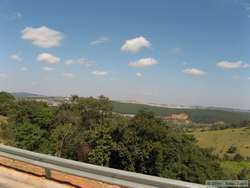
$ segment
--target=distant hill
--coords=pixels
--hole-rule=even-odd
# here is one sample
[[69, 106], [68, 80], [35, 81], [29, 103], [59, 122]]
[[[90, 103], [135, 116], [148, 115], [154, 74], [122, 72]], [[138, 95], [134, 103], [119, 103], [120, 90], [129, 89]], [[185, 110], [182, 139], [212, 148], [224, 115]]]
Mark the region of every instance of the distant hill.
[[[156, 116], [170, 116], [171, 114], [175, 114], [186, 113], [189, 117], [192, 122], [199, 123], [212, 123], [222, 121], [229, 124], [233, 123], [237, 123], [241, 122], [245, 120], [250, 120], [250, 111], [237, 110], [233, 109], [208, 107], [209, 108], [203, 107], [173, 107], [155, 106], [151, 104], [147, 105], [148, 104], [139, 104], [135, 102], [126, 102], [112, 101], [113, 106], [113, 110], [114, 112], [128, 115], [131, 114], [135, 114], [139, 112], [141, 110], [145, 110], [154, 112]], [[43, 97], [47, 97], [42, 95], [25, 92], [15, 92], [11, 94], [18, 99], [26, 98]]]
[[187, 108], [183, 109], [177, 108], [172, 108], [153, 106], [144, 104], [126, 103], [122, 102], [112, 101], [113, 105], [113, 111], [118, 113], [125, 114], [135, 114], [139, 112], [137, 111], [144, 110], [151, 111], [155, 113], [156, 115], [161, 116], [168, 116], [172, 114], [177, 114], [184, 113], [188, 114], [188, 115], [192, 121], [192, 122], [203, 123], [212, 123], [220, 121], [222, 121], [226, 123], [238, 123], [245, 120], [250, 120], [250, 112], [246, 111], [245, 112], [241, 111], [233, 111], [229, 109], [228, 110], [224, 109], [219, 109], [213, 108], [215, 109], [197, 108]]
[[14, 93], [10, 93], [16, 98], [22, 98], [37, 97], [43, 97], [43, 95], [36, 94], [25, 92], [12, 92]]

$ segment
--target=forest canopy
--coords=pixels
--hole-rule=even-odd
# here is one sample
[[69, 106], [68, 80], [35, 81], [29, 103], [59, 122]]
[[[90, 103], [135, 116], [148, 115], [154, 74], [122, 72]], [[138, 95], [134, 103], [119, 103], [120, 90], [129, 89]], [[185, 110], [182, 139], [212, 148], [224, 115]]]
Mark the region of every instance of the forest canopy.
[[25, 100], [17, 101], [9, 94], [2, 92], [0, 95], [0, 116], [8, 118], [8, 126], [4, 126], [2, 135], [5, 139], [5, 143], [17, 147], [29, 150], [94, 164], [104, 166], [152, 175], [194, 182], [203, 183], [208, 179], [217, 179], [226, 178], [226, 175], [221, 168], [217, 157], [211, 154], [211, 150], [199, 148], [194, 137], [183, 132], [183, 131], [170, 128], [165, 121], [148, 111], [140, 111], [132, 118], [125, 117], [112, 112], [112, 104], [110, 100], [103, 96], [96, 98], [91, 97], [84, 98], [73, 96], [70, 102], [64, 103], [57, 107], [51, 107], [44, 103], [30, 100]]

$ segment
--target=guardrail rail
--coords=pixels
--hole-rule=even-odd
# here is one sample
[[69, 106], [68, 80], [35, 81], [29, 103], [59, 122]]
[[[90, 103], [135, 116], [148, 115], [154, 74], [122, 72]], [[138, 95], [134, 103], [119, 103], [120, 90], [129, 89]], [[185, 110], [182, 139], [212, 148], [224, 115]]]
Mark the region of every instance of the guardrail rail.
[[[170, 179], [158, 177], [136, 173], [99, 166], [70, 160], [42, 154], [24, 150], [0, 144], [0, 157], [22, 162], [31, 165], [39, 167], [44, 169], [46, 178], [51, 178], [51, 172], [54, 171], [63, 173], [79, 177], [85, 178], [96, 181], [128, 188], [205, 188], [208, 186], [192, 183]], [[9, 164], [1, 164], [7, 166]]]

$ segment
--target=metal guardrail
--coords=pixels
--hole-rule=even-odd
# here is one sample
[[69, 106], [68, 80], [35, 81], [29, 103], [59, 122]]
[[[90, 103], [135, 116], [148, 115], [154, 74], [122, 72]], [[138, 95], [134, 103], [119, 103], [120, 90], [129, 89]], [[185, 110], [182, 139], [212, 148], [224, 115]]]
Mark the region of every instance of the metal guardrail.
[[152, 176], [136, 173], [120, 170], [104, 167], [65, 159], [47, 155], [28, 151], [0, 144], [0, 156], [19, 161], [36, 166], [44, 168], [47, 176], [49, 177], [52, 170], [58, 171], [63, 173], [86, 178], [100, 182], [108, 183], [109, 184], [118, 185], [130, 188], [205, 188], [208, 186], [197, 184], [181, 181], [171, 179], [163, 178]]

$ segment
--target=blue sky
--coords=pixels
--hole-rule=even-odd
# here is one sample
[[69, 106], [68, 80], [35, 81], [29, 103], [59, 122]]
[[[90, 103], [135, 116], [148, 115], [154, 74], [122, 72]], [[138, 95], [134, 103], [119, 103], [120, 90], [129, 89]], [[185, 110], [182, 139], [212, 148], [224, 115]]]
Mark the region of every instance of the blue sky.
[[77, 94], [81, 96], [96, 96], [103, 94], [113, 99], [134, 100], [145, 102], [191, 105], [216, 106], [250, 109], [250, 5], [250, 0], [191, 0], [187, 1], [179, 0], [108, 0], [104, 1], [58, 0], [42, 0], [38, 1], [28, 0], [22, 1], [0, 0], [0, 90], [15, 91], [23, 91], [49, 95], [64, 95]]

